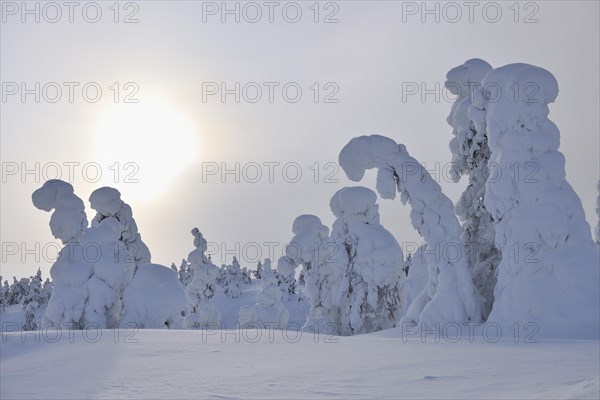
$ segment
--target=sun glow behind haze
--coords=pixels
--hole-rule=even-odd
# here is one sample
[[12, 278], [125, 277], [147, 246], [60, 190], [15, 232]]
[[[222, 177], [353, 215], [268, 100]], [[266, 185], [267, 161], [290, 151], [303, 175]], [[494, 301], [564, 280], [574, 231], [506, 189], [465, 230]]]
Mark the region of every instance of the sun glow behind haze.
[[180, 173], [196, 162], [202, 152], [197, 139], [198, 129], [192, 118], [180, 110], [172, 103], [157, 96], [145, 97], [137, 103], [126, 103], [114, 104], [102, 111], [94, 128], [93, 153], [102, 167], [103, 175], [95, 186], [115, 186], [131, 201], [151, 201], [165, 192]]

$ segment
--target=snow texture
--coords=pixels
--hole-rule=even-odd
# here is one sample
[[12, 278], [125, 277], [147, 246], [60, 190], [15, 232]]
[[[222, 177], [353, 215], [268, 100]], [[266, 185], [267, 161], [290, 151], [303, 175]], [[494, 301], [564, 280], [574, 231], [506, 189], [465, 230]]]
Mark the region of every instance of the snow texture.
[[[331, 337], [304, 333], [298, 339], [293, 333], [259, 330], [202, 331], [166, 330], [120, 330], [100, 332], [98, 342], [90, 343], [77, 331], [72, 337], [65, 331], [55, 340], [34, 341], [34, 335], [3, 333], [0, 351], [0, 399], [187, 399], [193, 398], [216, 399], [424, 399], [597, 399], [600, 388], [599, 341], [546, 341], [532, 344], [514, 343], [508, 338], [497, 343], [488, 343], [477, 336], [472, 344], [465, 338], [456, 343], [435, 342], [431, 335], [423, 344], [418, 336], [404, 339], [393, 330], [355, 337]], [[50, 332], [47, 337], [56, 338], [55, 332]], [[88, 335], [93, 338], [96, 332], [92, 331]]]
[[146, 264], [138, 269], [132, 281], [125, 290], [123, 296], [123, 303], [126, 311], [121, 320], [120, 326], [151, 329], [170, 328], [183, 328], [183, 321], [182, 314], [186, 311], [187, 301], [182, 287], [175, 272], [167, 267], [156, 264]]
[[346, 174], [351, 180], [358, 181], [362, 179], [367, 169], [378, 168], [376, 189], [384, 199], [394, 199], [398, 189], [403, 203], [408, 202], [411, 206], [411, 223], [427, 243], [429, 274], [428, 283], [419, 297], [412, 303], [402, 321], [409, 323], [423, 322], [430, 329], [452, 322], [474, 321], [478, 323], [481, 319], [482, 301], [473, 284], [466, 260], [464, 246], [460, 237], [461, 229], [459, 222], [453, 211], [453, 205], [450, 199], [443, 194], [440, 187], [420, 163], [409, 155], [404, 145], [398, 144], [391, 139], [378, 135], [355, 137], [340, 152], [339, 161]]
[[469, 183], [455, 206], [455, 213], [463, 223], [461, 238], [465, 246], [466, 256], [476, 289], [484, 299], [483, 312], [484, 320], [489, 315], [493, 302], [493, 292], [496, 282], [496, 269], [502, 255], [495, 245], [495, 235], [493, 219], [484, 204], [486, 182], [490, 174], [488, 163], [490, 151], [485, 130], [476, 130], [468, 114], [475, 91], [480, 88], [482, 79], [493, 68], [486, 62], [479, 59], [472, 59], [449, 71], [445, 85], [452, 93], [458, 96], [453, 105], [447, 121], [453, 129], [453, 137], [449, 146], [452, 153], [452, 160], [450, 175], [453, 181], [458, 182], [462, 175], [468, 175]]
[[335, 245], [335, 257], [343, 276], [337, 290], [335, 303], [339, 306], [339, 333], [343, 336], [373, 332], [383, 329], [394, 327], [399, 320], [403, 310], [401, 302], [400, 291], [403, 257], [401, 248], [391, 233], [380, 224], [376, 194], [369, 189], [362, 187], [346, 187], [335, 193], [330, 202], [330, 207], [337, 218], [333, 225], [331, 238]]
[[496, 243], [502, 250], [502, 260], [498, 267], [498, 281], [494, 292], [495, 300], [489, 320], [504, 327], [535, 323], [543, 337], [599, 337], [599, 253], [590, 236], [591, 229], [585, 218], [580, 199], [566, 180], [564, 156], [558, 151], [560, 136], [558, 128], [548, 117], [550, 103], [554, 102], [558, 94], [558, 83], [552, 74], [545, 69], [525, 64], [511, 64], [493, 70], [486, 75], [480, 92], [475, 97], [470, 111], [478, 131], [486, 129], [492, 155], [490, 161], [497, 169], [495, 178], [487, 181], [485, 204], [496, 223]]

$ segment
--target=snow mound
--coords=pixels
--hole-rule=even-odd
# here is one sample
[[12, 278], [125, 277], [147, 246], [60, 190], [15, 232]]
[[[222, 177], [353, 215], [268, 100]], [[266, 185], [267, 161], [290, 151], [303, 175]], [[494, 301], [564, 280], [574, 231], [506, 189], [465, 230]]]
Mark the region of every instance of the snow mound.
[[140, 328], [156, 329], [161, 328], [183, 328], [182, 314], [186, 309], [187, 303], [184, 291], [174, 271], [164, 266], [156, 264], [146, 264], [138, 269], [132, 281], [123, 293], [123, 302], [126, 311], [121, 320], [120, 327], [134, 326]]

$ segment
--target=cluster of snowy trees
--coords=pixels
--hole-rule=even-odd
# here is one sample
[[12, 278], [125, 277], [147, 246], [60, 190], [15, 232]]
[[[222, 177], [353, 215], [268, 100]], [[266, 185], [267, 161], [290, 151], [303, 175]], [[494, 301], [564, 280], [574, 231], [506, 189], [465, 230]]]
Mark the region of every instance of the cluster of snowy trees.
[[[493, 322], [504, 328], [534, 323], [541, 334], [548, 337], [598, 337], [599, 252], [591, 237], [580, 200], [565, 178], [564, 156], [558, 151], [560, 135], [557, 127], [548, 118], [548, 105], [557, 98], [558, 85], [552, 74], [541, 68], [525, 64], [513, 64], [494, 69], [481, 60], [470, 60], [449, 72], [447, 86], [467, 92], [458, 98], [448, 119], [454, 134], [450, 146], [455, 164], [453, 172], [456, 181], [462, 175], [469, 176], [469, 184], [455, 208], [421, 165], [409, 156], [404, 146], [382, 136], [374, 135], [352, 139], [340, 153], [340, 163], [349, 178], [356, 181], [362, 179], [366, 169], [378, 168], [377, 189], [382, 198], [395, 198], [396, 188], [401, 194], [403, 203], [410, 203], [412, 224], [426, 241], [428, 282], [421, 294], [412, 301], [402, 321], [423, 324], [429, 329], [448, 322]], [[455, 247], [459, 257], [444, 257], [443, 249]], [[495, 166], [496, 173], [493, 179], [489, 176], [489, 166]]]
[[274, 270], [269, 259], [259, 262], [254, 273], [242, 267], [235, 257], [231, 265], [215, 266], [206, 252], [207, 241], [196, 227], [192, 231], [194, 248], [180, 266], [169, 268], [150, 263], [150, 252], [141, 239], [130, 207], [121, 200], [118, 190], [100, 187], [89, 198], [96, 215], [88, 227], [83, 203], [69, 184], [55, 179], [47, 182], [31, 196], [36, 207], [53, 213], [49, 224], [53, 235], [65, 244], [51, 270], [54, 287], [43, 321], [80, 327], [93, 323], [100, 327], [136, 326], [201, 329], [220, 326], [221, 314], [212, 300], [218, 290], [236, 299], [253, 274], [263, 285], [254, 305], [241, 307], [238, 320], [243, 327], [286, 327], [290, 314], [283, 303], [302, 286], [310, 307], [303, 330], [344, 335], [368, 333], [405, 324], [436, 330], [447, 324], [493, 322], [504, 328], [535, 323], [543, 337], [597, 337], [599, 328], [600, 228], [596, 229], [594, 242], [579, 199], [565, 178], [565, 157], [558, 151], [560, 135], [557, 127], [548, 118], [548, 105], [557, 98], [558, 86], [554, 77], [544, 69], [524, 64], [513, 64], [495, 69], [483, 60], [472, 59], [448, 72], [446, 87], [458, 96], [446, 121], [452, 128], [450, 147], [452, 160], [451, 177], [456, 182], [465, 176], [469, 184], [455, 205], [422, 165], [409, 154], [405, 146], [381, 135], [355, 137], [339, 152], [339, 164], [351, 180], [360, 181], [368, 169], [377, 169], [376, 191], [383, 199], [394, 199], [399, 192], [402, 203], [410, 206], [411, 223], [425, 243], [405, 259], [398, 241], [381, 223], [375, 191], [361, 186], [340, 188], [328, 203], [336, 221], [330, 229], [315, 215], [301, 215], [292, 223], [293, 236]]
[[[13, 276], [13, 283], [9, 285], [7, 279], [0, 287], [0, 311], [4, 311], [7, 306], [18, 305], [22, 307], [25, 311], [25, 316], [26, 322], [22, 330], [33, 330], [37, 328], [37, 323], [40, 317], [40, 310], [44, 309], [48, 303], [52, 293], [52, 283], [48, 277], [44, 282], [42, 279], [42, 274], [39, 268], [37, 272], [34, 276], [18, 279]], [[0, 282], [3, 280], [0, 275]]]

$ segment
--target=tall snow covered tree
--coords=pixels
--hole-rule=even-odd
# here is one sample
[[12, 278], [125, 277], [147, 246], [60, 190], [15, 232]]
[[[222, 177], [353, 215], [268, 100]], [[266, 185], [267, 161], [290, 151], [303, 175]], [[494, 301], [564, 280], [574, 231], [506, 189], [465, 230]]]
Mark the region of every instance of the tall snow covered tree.
[[187, 328], [200, 329], [208, 328], [213, 329], [218, 328], [220, 323], [221, 315], [211, 300], [216, 292], [216, 280], [219, 274], [219, 268], [210, 262], [205, 253], [207, 249], [207, 242], [197, 227], [192, 230], [195, 249], [188, 256], [188, 260], [193, 269], [193, 280], [185, 287], [185, 293], [188, 304], [188, 314], [185, 318], [184, 324]]
[[282, 303], [282, 293], [271, 267], [271, 261], [267, 258], [262, 265], [262, 289], [258, 294], [256, 300], [256, 304], [252, 307], [246, 305], [242, 306], [239, 312], [239, 322], [241, 327], [248, 328], [286, 329], [289, 318], [289, 312]]
[[558, 83], [552, 74], [545, 69], [525, 64], [511, 64], [493, 70], [486, 75], [469, 111], [477, 131], [487, 130], [489, 146], [492, 153], [490, 160], [498, 171], [496, 179], [489, 179], [486, 185], [485, 205], [495, 221], [496, 242], [502, 251], [502, 259], [498, 267], [498, 280], [494, 291], [495, 301], [488, 321], [498, 323], [501, 327], [535, 326], [542, 337], [599, 337], [599, 285], [600, 279], [598, 247], [593, 243], [580, 199], [566, 180], [564, 156], [559, 151], [560, 134], [556, 125], [548, 119], [549, 106], [558, 96]]
[[403, 257], [401, 248], [391, 233], [380, 224], [376, 194], [369, 189], [362, 187], [347, 187], [336, 192], [330, 202], [330, 207], [336, 218], [332, 230], [331, 238], [336, 244], [335, 258], [343, 270], [343, 276], [337, 292], [337, 303], [339, 307], [339, 332], [342, 336], [373, 332], [393, 327], [399, 322], [402, 310], [400, 291]]
[[49, 222], [53, 235], [65, 244], [50, 271], [55, 286], [43, 319], [43, 325], [54, 324], [63, 327], [67, 324], [75, 329], [88, 327], [109, 328], [118, 326], [118, 321], [122, 313], [122, 292], [133, 275], [134, 267], [133, 256], [120, 240], [122, 232], [122, 224], [114, 218], [105, 218], [93, 227], [88, 228], [83, 203], [74, 193], [71, 185], [61, 180], [50, 180], [32, 194], [32, 200], [36, 208], [48, 211], [55, 210]]
[[458, 182], [464, 174], [470, 179], [468, 185], [455, 206], [455, 213], [463, 223], [461, 237], [465, 245], [466, 255], [475, 287], [485, 300], [482, 311], [484, 319], [489, 315], [493, 302], [493, 290], [496, 283], [495, 272], [502, 256], [495, 244], [495, 234], [493, 220], [484, 203], [486, 182], [490, 174], [488, 162], [491, 155], [485, 130], [477, 131], [468, 114], [474, 91], [481, 86], [482, 78], [493, 68], [486, 62], [479, 59], [472, 59], [449, 71], [445, 85], [448, 90], [457, 96], [447, 121], [453, 129], [453, 137], [449, 146], [452, 153], [450, 176], [454, 182]]
[[286, 271], [288, 276], [294, 277], [296, 268], [302, 265], [302, 272], [305, 277], [305, 292], [310, 306], [306, 323], [301, 330], [319, 333], [338, 333], [338, 311], [333, 301], [334, 291], [339, 284], [340, 277], [338, 266], [331, 259], [334, 248], [334, 244], [329, 241], [329, 229], [321, 223], [320, 219], [313, 215], [301, 215], [295, 219], [292, 228], [294, 236], [286, 247], [286, 254], [278, 260], [278, 270]]
[[402, 202], [411, 204], [411, 221], [414, 227], [425, 240], [429, 254], [428, 260], [429, 278], [428, 283], [419, 297], [413, 301], [402, 321], [408, 323], [423, 323], [428, 328], [435, 328], [436, 324], [470, 321], [477, 322], [481, 321], [481, 298], [473, 284], [466, 259], [464, 246], [460, 237], [461, 233], [460, 223], [454, 213], [452, 201], [443, 194], [439, 185], [418, 161], [409, 155], [404, 145], [398, 144], [391, 139], [378, 135], [355, 137], [341, 151], [339, 157], [340, 165], [351, 180], [358, 181], [362, 179], [367, 169], [378, 168], [376, 189], [383, 199], [395, 199], [396, 190], [400, 192]]
[[23, 304], [25, 306], [31, 303], [34, 303], [32, 307], [36, 310], [45, 304], [45, 300], [43, 292], [43, 284], [41, 276], [41, 271], [39, 268], [36, 274], [31, 278], [28, 292], [24, 299]]
[[122, 231], [119, 240], [123, 242], [128, 251], [132, 254], [136, 265], [136, 270], [140, 266], [151, 262], [151, 255], [149, 249], [142, 240], [132, 213], [132, 209], [128, 204], [121, 200], [121, 195], [119, 191], [113, 188], [107, 187], [103, 187], [95, 190], [89, 197], [91, 208], [98, 212], [91, 222], [91, 226], [94, 227], [101, 223], [105, 218], [114, 218], [122, 225]]
[[280, 285], [284, 294], [284, 299], [290, 294], [295, 293], [295, 287], [296, 283], [295, 274], [298, 266], [302, 266], [303, 271], [307, 272], [320, 262], [322, 257], [324, 241], [328, 239], [329, 229], [321, 223], [320, 219], [313, 215], [301, 215], [295, 219], [292, 228], [293, 238], [286, 246], [285, 251], [285, 255], [278, 259], [277, 270], [280, 276]]

